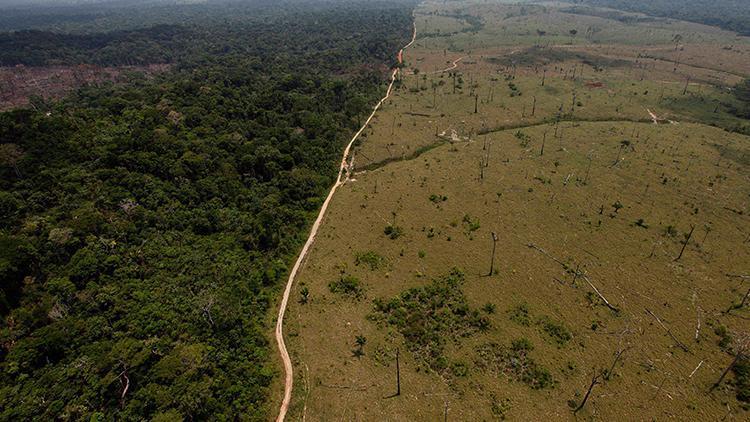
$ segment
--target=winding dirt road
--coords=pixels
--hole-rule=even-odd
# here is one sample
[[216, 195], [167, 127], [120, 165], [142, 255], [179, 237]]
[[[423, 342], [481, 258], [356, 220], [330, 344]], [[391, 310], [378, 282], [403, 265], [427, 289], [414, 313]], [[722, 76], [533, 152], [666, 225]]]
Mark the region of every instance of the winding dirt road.
[[437, 74], [442, 73], [449, 72], [457, 68], [459, 62], [465, 57], [460, 57], [452, 62], [451, 66], [448, 67], [444, 69], [432, 72], [432, 74]]
[[[345, 183], [346, 179], [342, 179], [343, 172], [349, 172], [347, 161], [353, 143], [365, 129], [385, 100], [390, 97], [392, 89], [400, 68], [398, 67], [392, 70], [390, 82], [385, 95], [375, 106], [371, 114], [361, 127], [354, 135], [344, 150], [336, 182], [331, 189], [325, 200], [315, 221], [312, 226], [309, 236], [298, 257], [289, 275], [280, 305], [275, 331], [275, 336], [285, 371], [285, 378], [284, 395], [276, 422], [283, 422], [289, 407], [293, 385], [293, 367], [285, 343], [283, 335], [283, 325], [284, 317], [294, 280], [314, 240], [329, 204], [337, 188]], [[416, 36], [416, 23], [414, 22], [412, 40], [400, 50], [397, 57], [400, 65], [403, 61], [403, 51], [414, 43]]]

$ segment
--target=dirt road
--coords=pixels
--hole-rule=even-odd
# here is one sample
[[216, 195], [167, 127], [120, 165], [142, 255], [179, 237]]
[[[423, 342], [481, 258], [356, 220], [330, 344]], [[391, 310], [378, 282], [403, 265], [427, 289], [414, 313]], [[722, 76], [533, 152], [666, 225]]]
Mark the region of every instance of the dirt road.
[[[275, 336], [285, 371], [285, 378], [284, 395], [276, 422], [283, 422], [289, 407], [293, 385], [293, 367], [285, 343], [283, 335], [283, 327], [284, 317], [294, 280], [314, 240], [329, 204], [335, 192], [346, 180], [341, 178], [344, 172], [348, 172], [347, 160], [353, 143], [365, 129], [385, 100], [390, 97], [392, 89], [400, 68], [398, 67], [392, 70], [390, 81], [385, 95], [375, 106], [371, 114], [361, 127], [354, 135], [344, 150], [336, 182], [331, 189], [325, 200], [315, 221], [312, 226], [309, 236], [298, 257], [291, 271], [281, 301], [275, 331]], [[414, 23], [412, 40], [398, 52], [398, 63], [402, 64], [403, 51], [414, 43], [416, 36], [416, 24]]]

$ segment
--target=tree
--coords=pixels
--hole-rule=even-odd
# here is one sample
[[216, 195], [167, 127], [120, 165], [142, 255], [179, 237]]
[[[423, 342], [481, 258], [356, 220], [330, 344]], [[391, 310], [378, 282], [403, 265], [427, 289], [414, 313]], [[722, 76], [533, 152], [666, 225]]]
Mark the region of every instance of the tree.
[[0, 164], [13, 168], [13, 169], [19, 179], [22, 177], [21, 173], [18, 167], [18, 163], [24, 156], [24, 152], [18, 145], [11, 143], [6, 144], [0, 144]]

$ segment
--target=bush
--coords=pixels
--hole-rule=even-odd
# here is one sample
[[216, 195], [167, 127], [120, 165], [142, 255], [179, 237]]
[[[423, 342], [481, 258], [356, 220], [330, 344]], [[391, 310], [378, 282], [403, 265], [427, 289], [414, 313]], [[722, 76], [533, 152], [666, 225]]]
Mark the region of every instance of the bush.
[[384, 234], [388, 236], [390, 239], [394, 240], [401, 236], [403, 233], [403, 231], [401, 227], [393, 225], [387, 225], [384, 230]]
[[422, 287], [406, 290], [398, 296], [389, 300], [379, 299], [374, 300], [374, 312], [368, 318], [392, 326], [403, 335], [406, 347], [431, 369], [437, 372], [444, 372], [449, 366], [443, 352], [447, 341], [469, 336], [478, 331], [486, 330], [490, 324], [488, 319], [469, 307], [461, 286], [465, 277], [461, 270], [455, 269], [448, 275], [434, 279], [431, 284]]
[[523, 326], [529, 326], [531, 323], [531, 319], [529, 309], [527, 303], [523, 303], [518, 305], [510, 311], [510, 320], [519, 324]]
[[744, 402], [743, 408], [744, 407], [750, 411], [750, 357], [744, 356], [738, 360], [733, 369], [735, 377], [735, 382], [737, 393], [737, 400]]
[[481, 346], [477, 349], [478, 355], [477, 366], [497, 376], [506, 375], [517, 381], [523, 382], [533, 389], [544, 389], [553, 388], [556, 382], [549, 370], [538, 365], [529, 355], [534, 349], [533, 345], [526, 337], [512, 340], [511, 347], [504, 347], [492, 342]]
[[363, 289], [360, 285], [360, 281], [357, 277], [349, 275], [343, 275], [340, 279], [329, 283], [329, 288], [332, 293], [353, 297], [358, 299], [363, 297]]
[[539, 323], [543, 331], [553, 340], [559, 345], [557, 346], [562, 346], [572, 339], [572, 335], [570, 331], [562, 324], [552, 320], [548, 317], [544, 316], [539, 319]]
[[467, 213], [463, 218], [463, 222], [467, 225], [467, 228], [469, 232], [473, 232], [479, 229], [480, 225], [479, 220], [474, 221]]
[[374, 271], [380, 268], [385, 262], [385, 258], [377, 253], [373, 251], [368, 251], [364, 252], [359, 252], [355, 254], [355, 265], [366, 265], [370, 270]]

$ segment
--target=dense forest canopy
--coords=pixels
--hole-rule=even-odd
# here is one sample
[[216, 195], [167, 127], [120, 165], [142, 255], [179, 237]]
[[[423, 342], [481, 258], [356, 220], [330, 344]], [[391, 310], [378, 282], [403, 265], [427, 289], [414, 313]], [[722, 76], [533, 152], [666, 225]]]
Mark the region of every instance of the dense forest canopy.
[[267, 6], [254, 15], [247, 6], [247, 19], [218, 19], [219, 14], [192, 16], [188, 24], [167, 23], [136, 29], [117, 29], [106, 33], [33, 31], [1, 34], [3, 63], [37, 65], [89, 62], [119, 64], [132, 60], [173, 62], [172, 72], [150, 79], [135, 77], [127, 84], [84, 88], [60, 102], [35, 104], [35, 108], [0, 114], [0, 420], [68, 419], [117, 420], [234, 419], [267, 420], [268, 386], [275, 372], [268, 337], [268, 309], [281, 280], [333, 178], [342, 145], [383, 91], [385, 71], [411, 33], [411, 4], [382, 2], [351, 3], [327, 2], [302, 10], [297, 6]]
[[695, 22], [716, 26], [736, 32], [746, 36], [750, 36], [750, 3], [746, 0], [715, 0], [711, 1], [703, 0], [578, 0], [574, 3], [582, 3], [597, 6], [613, 8], [633, 12], [638, 12], [660, 17], [665, 17]]

